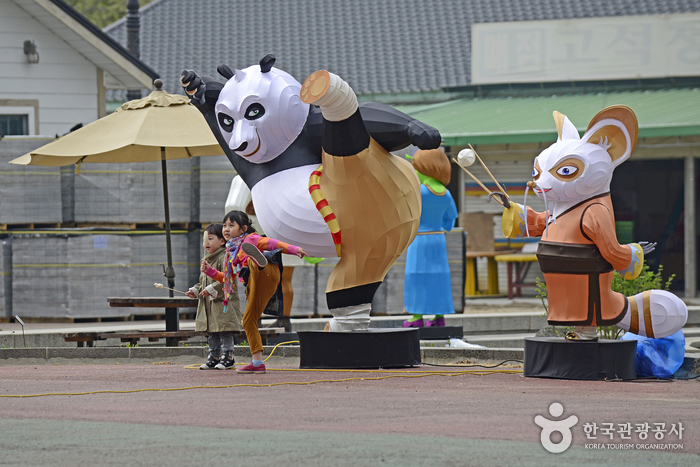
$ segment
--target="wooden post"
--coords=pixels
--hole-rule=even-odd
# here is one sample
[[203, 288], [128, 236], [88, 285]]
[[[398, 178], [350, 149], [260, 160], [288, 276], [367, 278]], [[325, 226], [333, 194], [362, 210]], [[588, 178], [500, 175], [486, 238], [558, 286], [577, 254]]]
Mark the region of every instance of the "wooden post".
[[[175, 273], [173, 267], [171, 238], [169, 208], [169, 201], [167, 181], [167, 169], [165, 148], [161, 146], [161, 165], [163, 186], [164, 202], [164, 210], [166, 237], [166, 244], [167, 266], [165, 274], [169, 289], [174, 289], [175, 285]], [[177, 308], [166, 308], [166, 331], [179, 331], [179, 313]], [[166, 346], [178, 346], [180, 340], [173, 338], [166, 338]], [[173, 290], [169, 290], [169, 296], [173, 298]]]
[[696, 213], [696, 182], [695, 178], [696, 162], [693, 155], [685, 157], [684, 192], [684, 231], [685, 275], [685, 298], [695, 298], [697, 294], [697, 250], [696, 246], [697, 236], [695, 215]]

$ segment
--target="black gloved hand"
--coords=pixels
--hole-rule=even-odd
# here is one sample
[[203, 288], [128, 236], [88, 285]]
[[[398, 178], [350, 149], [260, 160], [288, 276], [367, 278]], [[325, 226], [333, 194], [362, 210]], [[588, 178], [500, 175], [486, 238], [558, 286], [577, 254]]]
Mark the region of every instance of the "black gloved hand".
[[441, 142], [441, 136], [438, 130], [418, 120], [413, 120], [408, 123], [408, 133], [412, 145], [424, 150], [429, 149], [435, 149], [439, 147]]
[[190, 99], [198, 103], [203, 104], [204, 102], [204, 94], [206, 90], [206, 85], [200, 76], [192, 70], [186, 70], [181, 73], [180, 83], [185, 91], [185, 92]]

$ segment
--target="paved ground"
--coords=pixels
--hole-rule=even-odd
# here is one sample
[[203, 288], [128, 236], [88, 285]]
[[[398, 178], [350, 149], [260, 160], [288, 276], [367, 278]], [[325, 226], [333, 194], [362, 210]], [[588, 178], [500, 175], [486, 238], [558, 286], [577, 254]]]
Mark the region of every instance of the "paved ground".
[[[700, 464], [700, 381], [651, 382], [586, 382], [522, 378], [519, 374], [455, 374], [456, 368], [423, 367], [403, 372], [340, 372], [298, 371], [290, 365], [275, 365], [276, 370], [264, 375], [239, 375], [232, 371], [205, 371], [186, 369], [183, 362], [138, 364], [0, 365], [0, 395], [22, 395], [108, 391], [130, 391], [148, 388], [180, 390], [12, 398], [0, 397], [0, 465], [62, 466], [84, 464], [115, 466], [134, 465], [268, 465], [291, 466], [367, 465], [526, 466], [561, 465], [633, 465], [696, 466]], [[623, 440], [617, 431], [609, 438], [598, 432], [596, 440], [586, 440], [583, 424], [613, 423], [615, 427], [627, 423], [683, 425], [682, 440], [678, 435], [666, 433], [662, 440], [639, 440], [633, 429], [631, 440]], [[561, 420], [575, 414], [579, 421], [572, 427], [573, 446], [561, 454], [548, 453], [540, 443], [541, 429], [533, 422], [536, 415]], [[553, 402], [563, 403], [564, 413], [558, 419], [547, 412]], [[672, 449], [648, 450], [642, 444], [680, 445]], [[240, 384], [277, 384], [272, 387], [232, 386]], [[554, 434], [551, 441], [559, 443], [560, 435]], [[422, 376], [437, 370], [444, 374]], [[629, 443], [633, 449], [619, 449]], [[377, 380], [371, 378], [401, 376]]]

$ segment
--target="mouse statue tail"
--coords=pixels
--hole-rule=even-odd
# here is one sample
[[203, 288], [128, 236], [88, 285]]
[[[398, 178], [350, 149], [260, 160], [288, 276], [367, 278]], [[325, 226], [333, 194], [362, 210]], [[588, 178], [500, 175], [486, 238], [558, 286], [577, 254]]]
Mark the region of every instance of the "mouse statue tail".
[[672, 293], [662, 290], [649, 290], [627, 298], [627, 309], [622, 319], [617, 326], [631, 333], [651, 338], [660, 338], [669, 336], [675, 333], [685, 325], [688, 316], [687, 307], [684, 302]]

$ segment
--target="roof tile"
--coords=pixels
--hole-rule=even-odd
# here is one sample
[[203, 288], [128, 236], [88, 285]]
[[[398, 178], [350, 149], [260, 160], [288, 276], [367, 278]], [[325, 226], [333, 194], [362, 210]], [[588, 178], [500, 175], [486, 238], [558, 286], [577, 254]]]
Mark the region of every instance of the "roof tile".
[[[140, 43], [141, 59], [160, 74], [166, 91], [180, 94], [179, 77], [183, 69], [194, 69], [204, 75], [217, 76], [216, 65], [226, 63], [234, 69], [253, 65], [268, 52], [277, 56], [277, 65], [301, 81], [318, 69], [327, 68], [347, 80], [358, 94], [433, 91], [470, 84], [471, 62], [471, 25], [475, 23], [694, 12], [700, 11], [700, 0], [332, 0], [204, 0], [196, 2], [189, 0], [155, 0], [141, 9], [141, 28]], [[126, 46], [125, 18], [105, 28], [105, 32]], [[109, 99], [123, 98], [118, 91], [111, 91]]]

